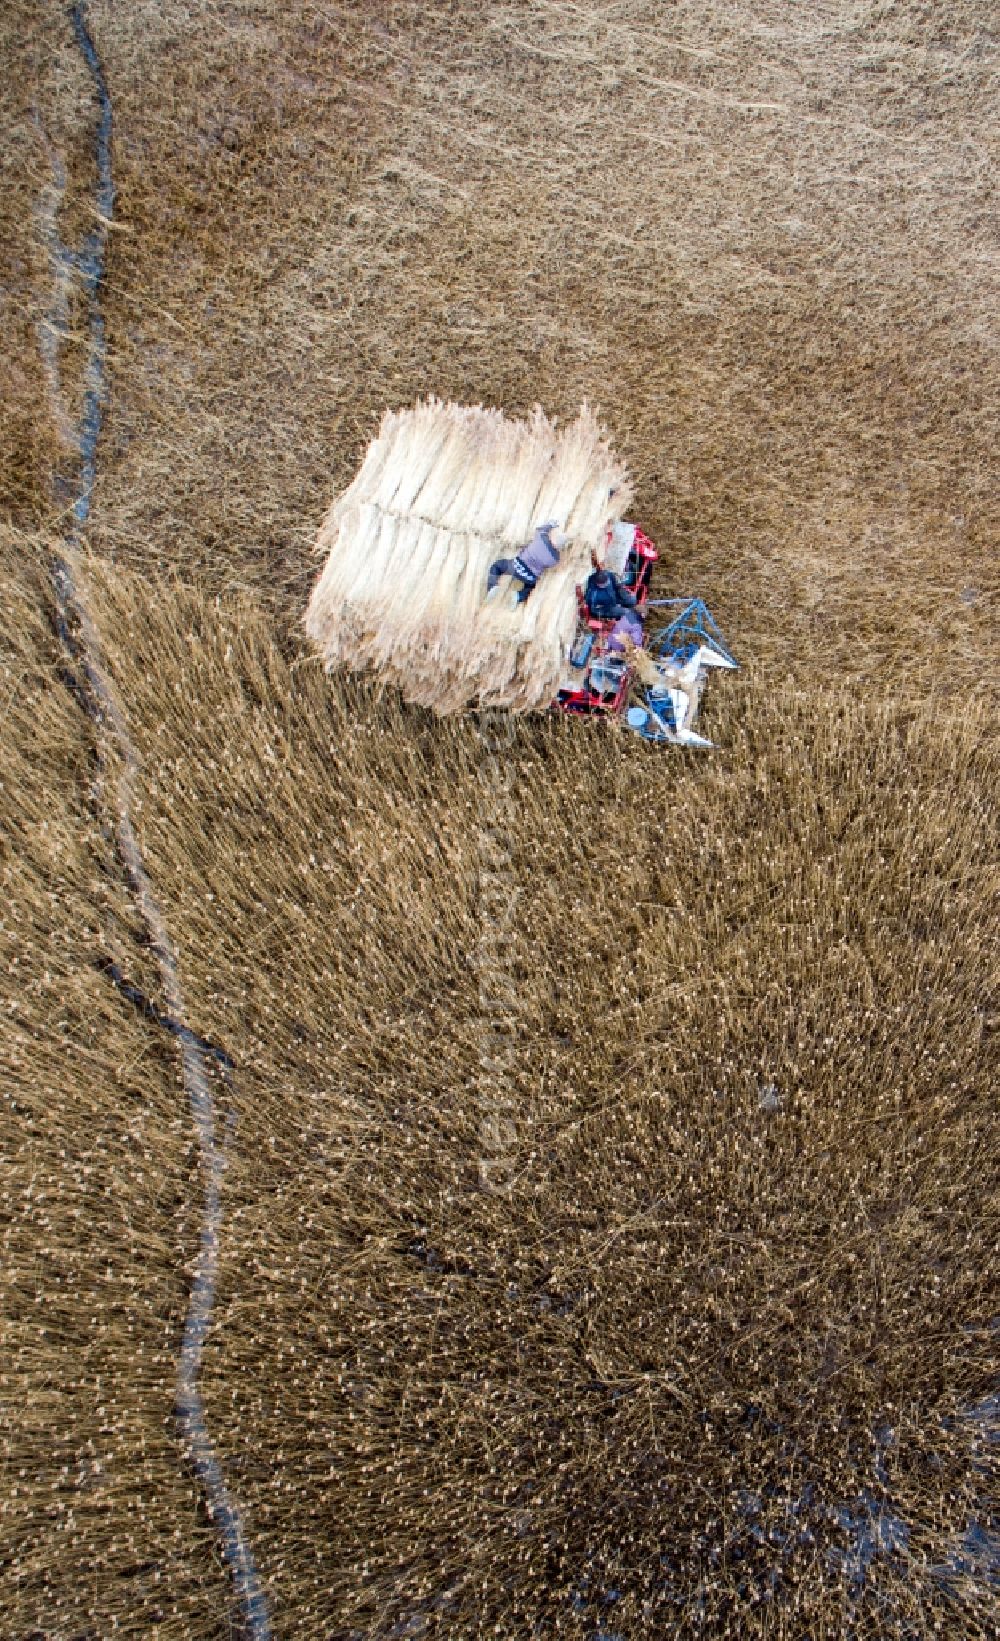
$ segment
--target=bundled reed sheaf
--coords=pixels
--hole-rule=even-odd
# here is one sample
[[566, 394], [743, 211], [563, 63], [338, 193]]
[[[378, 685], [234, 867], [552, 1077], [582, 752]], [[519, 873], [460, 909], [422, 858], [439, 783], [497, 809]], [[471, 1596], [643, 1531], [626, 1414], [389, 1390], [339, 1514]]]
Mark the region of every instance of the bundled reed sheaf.
[[[632, 495], [628, 478], [589, 407], [584, 406], [575, 422], [561, 430], [538, 409], [528, 422], [508, 420], [500, 411], [431, 400], [386, 415], [353, 483], [332, 503], [315, 545], [328, 558], [306, 611], [305, 627], [331, 669], [371, 670], [400, 687], [406, 699], [442, 712], [459, 711], [477, 702], [525, 711], [546, 705], [558, 688], [577, 621], [574, 585], [586, 577], [592, 551], [601, 548], [608, 520], [619, 520]], [[569, 538], [557, 566], [545, 573], [529, 600], [519, 604], [509, 580], [487, 601], [487, 574], [495, 559], [515, 556], [539, 524], [554, 519]]]

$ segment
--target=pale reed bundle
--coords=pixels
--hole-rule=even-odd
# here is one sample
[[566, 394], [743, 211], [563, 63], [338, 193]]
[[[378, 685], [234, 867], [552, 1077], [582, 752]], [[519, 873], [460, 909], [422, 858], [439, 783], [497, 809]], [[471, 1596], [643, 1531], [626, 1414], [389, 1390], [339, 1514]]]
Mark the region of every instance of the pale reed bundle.
[[[618, 521], [632, 496], [628, 477], [588, 406], [563, 430], [537, 409], [527, 422], [509, 421], [497, 410], [428, 400], [408, 410], [387, 413], [354, 480], [329, 508], [315, 546], [327, 559], [306, 611], [305, 626], [329, 668], [373, 669], [412, 701], [445, 713], [487, 703], [523, 711], [548, 705], [560, 684], [578, 621], [575, 588], [589, 573], [591, 551], [602, 552], [608, 520]], [[570, 538], [556, 567], [544, 573], [528, 601], [518, 605], [512, 584], [503, 581], [487, 602], [487, 575], [494, 559], [513, 556], [546, 520], [556, 520]]]

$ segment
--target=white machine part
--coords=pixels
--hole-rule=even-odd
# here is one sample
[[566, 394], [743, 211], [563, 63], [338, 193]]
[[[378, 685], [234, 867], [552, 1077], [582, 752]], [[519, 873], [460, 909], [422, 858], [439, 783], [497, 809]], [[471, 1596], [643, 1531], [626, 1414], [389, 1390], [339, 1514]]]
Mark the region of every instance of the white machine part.
[[[659, 662], [656, 668], [663, 685], [653, 687], [646, 693], [650, 712], [664, 732], [664, 737], [675, 744], [709, 749], [715, 744], [696, 733], [691, 726], [696, 713], [706, 673], [711, 668], [735, 669], [735, 662], [708, 646], [702, 645], [682, 665], [675, 665], [668, 659]], [[670, 703], [672, 722], [657, 710], [657, 698]], [[642, 731], [637, 722], [631, 726]]]

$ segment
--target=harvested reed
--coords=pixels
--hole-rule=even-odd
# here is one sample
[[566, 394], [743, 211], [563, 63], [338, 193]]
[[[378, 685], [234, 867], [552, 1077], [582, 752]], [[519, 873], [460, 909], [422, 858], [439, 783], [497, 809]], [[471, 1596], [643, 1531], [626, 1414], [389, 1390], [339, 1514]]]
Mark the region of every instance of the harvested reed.
[[[316, 551], [328, 556], [307, 608], [305, 626], [329, 669], [375, 670], [383, 681], [398, 685], [407, 700], [445, 713], [478, 703], [523, 711], [549, 704], [559, 684], [578, 620], [575, 587], [589, 570], [591, 553], [603, 547], [607, 522], [620, 518], [632, 495], [627, 475], [586, 405], [575, 422], [561, 431], [537, 409], [529, 423], [510, 422], [499, 411], [428, 401], [407, 412], [388, 412], [353, 482], [331, 506], [319, 532]], [[518, 605], [511, 592], [487, 600], [487, 574], [494, 559], [514, 556], [539, 524], [555, 518], [570, 538], [557, 565], [543, 575], [527, 603]]]

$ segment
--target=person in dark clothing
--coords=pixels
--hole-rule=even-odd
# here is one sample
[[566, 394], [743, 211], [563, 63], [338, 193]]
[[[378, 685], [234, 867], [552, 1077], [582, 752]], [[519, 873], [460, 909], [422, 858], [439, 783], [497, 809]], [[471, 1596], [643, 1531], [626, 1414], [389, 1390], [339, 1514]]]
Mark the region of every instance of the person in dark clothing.
[[592, 618], [604, 621], [620, 619], [627, 610], [634, 610], [637, 602], [635, 595], [609, 570], [599, 567], [592, 572], [587, 581], [584, 595], [588, 611]]
[[498, 558], [490, 567], [487, 585], [487, 594], [492, 591], [502, 577], [508, 575], [520, 580], [522, 584], [517, 597], [518, 604], [525, 602], [542, 574], [559, 562], [561, 548], [565, 543], [565, 536], [557, 529], [555, 521], [550, 521], [537, 528], [531, 541], [515, 558]]

